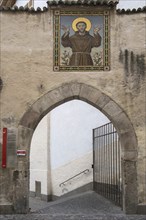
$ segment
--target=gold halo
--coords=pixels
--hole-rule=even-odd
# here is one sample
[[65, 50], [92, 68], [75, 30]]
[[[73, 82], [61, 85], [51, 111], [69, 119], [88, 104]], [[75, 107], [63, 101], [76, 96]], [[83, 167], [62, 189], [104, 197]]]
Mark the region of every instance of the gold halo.
[[76, 28], [77, 23], [82, 22], [86, 23], [86, 31], [89, 31], [91, 28], [91, 23], [89, 19], [82, 17], [78, 17], [80, 18], [76, 18], [72, 23], [72, 28], [74, 31], [78, 31], [77, 26]]

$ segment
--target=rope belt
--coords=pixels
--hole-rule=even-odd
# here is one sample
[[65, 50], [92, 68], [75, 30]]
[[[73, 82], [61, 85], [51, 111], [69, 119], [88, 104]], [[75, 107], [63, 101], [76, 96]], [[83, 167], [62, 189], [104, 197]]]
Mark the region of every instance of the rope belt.
[[90, 53], [84, 52], [73, 52], [73, 54], [86, 54], [90, 55]]

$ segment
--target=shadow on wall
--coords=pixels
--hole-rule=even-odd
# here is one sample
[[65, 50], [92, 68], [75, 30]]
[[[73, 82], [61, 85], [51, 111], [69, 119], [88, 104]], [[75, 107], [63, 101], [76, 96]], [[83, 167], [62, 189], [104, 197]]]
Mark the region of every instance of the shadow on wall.
[[3, 86], [3, 82], [0, 76], [0, 93], [2, 90]]
[[124, 51], [121, 50], [119, 56], [119, 60], [124, 66], [125, 73], [124, 80], [125, 86], [131, 91], [139, 91], [141, 83], [143, 82], [146, 74], [145, 56], [144, 54], [134, 54], [134, 52], [132, 51], [128, 51], [127, 49]]

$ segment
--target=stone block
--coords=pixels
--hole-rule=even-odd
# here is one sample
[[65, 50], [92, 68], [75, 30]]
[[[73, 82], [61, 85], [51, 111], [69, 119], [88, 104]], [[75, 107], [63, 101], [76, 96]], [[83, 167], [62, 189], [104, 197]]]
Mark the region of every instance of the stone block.
[[79, 97], [79, 99], [84, 100], [92, 105], [94, 105], [96, 107], [95, 103], [97, 103], [97, 101], [102, 95], [102, 93], [98, 90], [95, 88], [94, 87], [83, 84], [81, 86]]
[[0, 204], [0, 215], [7, 215], [14, 214], [14, 208], [12, 204], [8, 205], [10, 204]]
[[123, 162], [122, 160], [123, 170], [123, 192], [124, 194], [123, 207], [126, 214], [136, 214], [137, 210], [138, 197], [137, 190], [137, 177], [136, 162], [134, 161], [128, 161], [124, 160]]
[[20, 122], [20, 126], [21, 125], [25, 127], [27, 127], [33, 129], [36, 127], [39, 120], [40, 115], [39, 113], [35, 111], [31, 108], [31, 109], [28, 110], [24, 115]]
[[82, 84], [80, 83], [75, 82], [71, 83], [70, 87], [72, 91], [73, 96], [78, 97], [79, 97], [80, 92]]
[[[110, 97], [105, 95], [106, 94], [101, 93], [100, 98], [99, 96], [99, 100], [98, 98], [95, 104], [99, 107], [97, 108], [102, 111], [103, 107], [110, 101], [111, 101]], [[105, 113], [106, 115], [106, 112]]]
[[20, 213], [24, 213], [24, 214], [28, 212], [29, 210], [29, 194], [28, 183], [29, 179], [28, 170], [28, 162], [24, 162], [23, 164], [23, 168], [21, 171], [18, 166], [18, 169], [13, 171], [12, 182], [13, 180], [13, 195], [12, 199], [14, 207], [14, 212], [19, 214]]
[[0, 197], [0, 214], [10, 214], [14, 213], [13, 206], [11, 202], [10, 202], [6, 199], [4, 194], [1, 194]]
[[48, 94], [49, 98], [53, 101], [52, 102], [51, 110], [56, 107], [60, 104], [64, 103], [64, 99], [65, 99], [64, 95], [61, 93], [63, 93], [61, 89], [62, 88], [59, 88], [55, 89], [49, 92]]
[[32, 136], [34, 131], [33, 130], [26, 127], [20, 126], [18, 128], [18, 133], [17, 144], [17, 148], [23, 150], [29, 150], [30, 148], [30, 144]]
[[112, 116], [112, 121], [114, 125], [118, 132], [118, 133], [122, 134], [123, 133], [132, 131], [130, 132], [133, 133], [134, 133], [134, 131], [131, 123], [129, 119], [124, 112], [122, 112], [118, 114]]
[[124, 150], [122, 159], [125, 160], [133, 161], [137, 161], [138, 152], [135, 150], [136, 151], [132, 150], [134, 151], [130, 150], [132, 151], [125, 151]]
[[[28, 198], [24, 197], [26, 196], [24, 194], [23, 196], [18, 194], [16, 197], [16, 199], [14, 205], [14, 209], [15, 213], [20, 214], [27, 214], [29, 211], [29, 205], [28, 207], [29, 201], [28, 203]], [[22, 189], [18, 188], [17, 190], [23, 190], [23, 187]]]
[[62, 97], [64, 97], [63, 101], [64, 99], [67, 100], [71, 100], [73, 96], [72, 90], [71, 89], [70, 84], [63, 84], [59, 89], [59, 90], [62, 95]]
[[45, 115], [51, 110], [53, 105], [54, 105], [54, 99], [53, 101], [50, 97], [50, 93], [48, 93], [44, 95], [40, 98], [33, 104], [32, 109], [39, 114], [40, 118], [41, 118]]
[[18, 167], [19, 171], [28, 170], [28, 160], [24, 161], [25, 160], [20, 160], [19, 158], [18, 163]]
[[117, 105], [114, 101], [110, 101], [102, 108], [102, 112], [105, 112], [107, 116], [108, 115], [111, 119], [113, 115], [114, 116], [115, 116], [121, 113], [122, 111], [122, 110], [118, 104]]
[[138, 203], [137, 210], [137, 214], [144, 215], [146, 215], [146, 202], [143, 203], [139, 204]]
[[124, 152], [125, 150], [125, 154], [128, 150], [129, 151], [137, 150], [137, 141], [136, 137], [134, 133], [130, 131], [127, 131], [127, 132], [120, 134], [121, 145], [123, 150]]

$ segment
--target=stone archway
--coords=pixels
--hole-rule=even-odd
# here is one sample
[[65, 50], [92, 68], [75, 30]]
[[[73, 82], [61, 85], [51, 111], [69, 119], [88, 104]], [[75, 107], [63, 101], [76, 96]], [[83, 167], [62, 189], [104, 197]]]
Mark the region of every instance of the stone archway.
[[102, 112], [109, 118], [116, 128], [118, 132], [121, 142], [121, 146], [123, 150], [122, 164], [123, 190], [123, 208], [125, 213], [132, 214], [136, 213], [137, 205], [138, 201], [137, 196], [137, 172], [136, 168], [137, 154], [137, 142], [135, 133], [132, 125], [129, 119], [126, 114], [115, 101], [97, 89], [91, 86], [82, 83], [74, 82], [63, 84], [63, 85], [50, 91], [38, 99], [24, 115], [20, 121], [18, 129], [18, 136], [17, 143], [18, 149], [26, 150], [27, 154], [26, 158], [18, 158], [18, 165], [19, 181], [15, 182], [14, 186], [15, 188], [13, 198], [14, 209], [16, 213], [27, 213], [29, 209], [29, 171], [29, 150], [32, 136], [35, 129], [37, 125], [43, 117], [50, 111], [54, 108], [70, 100], [79, 99], [88, 103], [92, 105], [98, 109]]

